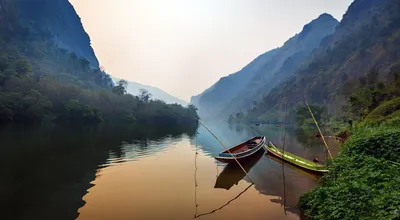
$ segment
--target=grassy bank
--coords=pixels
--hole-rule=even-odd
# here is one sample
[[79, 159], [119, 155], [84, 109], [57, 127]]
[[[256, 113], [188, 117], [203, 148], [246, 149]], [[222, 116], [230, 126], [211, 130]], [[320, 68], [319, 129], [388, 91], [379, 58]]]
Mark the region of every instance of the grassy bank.
[[400, 124], [400, 117], [392, 114], [397, 114], [396, 111], [375, 117], [377, 111], [386, 112], [387, 106], [392, 106], [393, 101], [389, 101], [381, 105], [369, 114], [363, 122], [357, 124], [350, 132], [352, 136], [344, 143], [341, 154], [334, 159], [333, 163], [329, 167], [330, 173], [323, 177], [321, 186], [303, 195], [300, 199], [298, 205], [300, 209], [308, 219], [400, 219]]

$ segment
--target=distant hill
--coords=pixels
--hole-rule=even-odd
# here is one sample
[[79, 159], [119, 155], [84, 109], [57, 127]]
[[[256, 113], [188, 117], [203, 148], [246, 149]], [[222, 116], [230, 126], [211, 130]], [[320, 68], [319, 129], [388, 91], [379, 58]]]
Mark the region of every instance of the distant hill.
[[[138, 95], [139, 93], [139, 89], [145, 89], [150, 93], [152, 94], [152, 99], [156, 99], [161, 100], [167, 103], [168, 104], [175, 104], [173, 103], [179, 104], [183, 106], [187, 106], [188, 102], [185, 101], [175, 97], [160, 89], [152, 86], [144, 85], [139, 83], [128, 81], [127, 92], [133, 95]], [[120, 80], [119, 78], [111, 77], [114, 82], [114, 83]]]
[[200, 115], [204, 117], [204, 112], [211, 112], [208, 116], [212, 115], [218, 117], [226, 117], [235, 112], [250, 108], [256, 104], [263, 95], [270, 91], [276, 84], [293, 75], [295, 70], [301, 65], [303, 59], [309, 55], [314, 49], [318, 47], [324, 38], [332, 34], [339, 22], [329, 14], [323, 14], [304, 26], [303, 30], [285, 42], [283, 46], [265, 53], [261, 55], [241, 70], [236, 73], [230, 75], [222, 78], [210, 88], [201, 94], [192, 98], [191, 102], [199, 108]]

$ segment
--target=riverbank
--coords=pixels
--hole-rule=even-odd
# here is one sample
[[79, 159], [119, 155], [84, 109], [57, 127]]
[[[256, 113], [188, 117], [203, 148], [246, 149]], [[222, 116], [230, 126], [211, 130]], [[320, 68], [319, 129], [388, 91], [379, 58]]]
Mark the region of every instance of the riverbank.
[[342, 151], [333, 161], [329, 166], [330, 173], [326, 175], [322, 178], [322, 186], [318, 187], [313, 190], [302, 195], [298, 204], [299, 209], [303, 212], [307, 219], [396, 219], [400, 218], [400, 179], [400, 134], [399, 118], [390, 119], [379, 124], [364, 122], [352, 129], [350, 138], [343, 144]]

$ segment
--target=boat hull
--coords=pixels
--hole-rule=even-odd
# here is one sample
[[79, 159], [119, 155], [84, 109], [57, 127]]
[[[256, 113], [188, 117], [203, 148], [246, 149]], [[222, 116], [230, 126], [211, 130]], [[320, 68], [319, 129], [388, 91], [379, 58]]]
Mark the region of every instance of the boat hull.
[[329, 171], [325, 166], [321, 165], [297, 156], [288, 152], [283, 152], [275, 147], [271, 142], [270, 145], [271, 146], [265, 145], [265, 147], [269, 153], [291, 164], [306, 170], [318, 173], [328, 173]]
[[[222, 152], [216, 157], [215, 158], [219, 161], [225, 163], [230, 163], [235, 162], [235, 159], [239, 161], [245, 160], [247, 158], [253, 155], [262, 149], [266, 141], [265, 137], [262, 137], [262, 138], [261, 142], [251, 149], [248, 150], [243, 152], [237, 153], [232, 153], [231, 151], [232, 154], [226, 152]], [[230, 150], [235, 148], [238, 146], [236, 146], [228, 150]]]

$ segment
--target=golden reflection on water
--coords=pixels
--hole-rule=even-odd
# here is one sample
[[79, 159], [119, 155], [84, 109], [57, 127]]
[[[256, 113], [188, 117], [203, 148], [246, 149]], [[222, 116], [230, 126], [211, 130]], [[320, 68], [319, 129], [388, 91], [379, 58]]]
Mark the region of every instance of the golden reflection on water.
[[[251, 184], [247, 181], [241, 179], [237, 185], [233, 184], [229, 190], [221, 188], [215, 188], [217, 175], [221, 174], [223, 167], [218, 168], [215, 159], [206, 155], [200, 150], [197, 156], [197, 169], [196, 178], [198, 185], [195, 190], [195, 147], [191, 145], [188, 139], [183, 139], [172, 148], [134, 161], [110, 166], [99, 169], [97, 177], [93, 182], [94, 187], [90, 188], [83, 199], [86, 203], [79, 211], [80, 215], [77, 219], [83, 220], [136, 219], [193, 219], [196, 213], [196, 198], [198, 206], [197, 214], [209, 212], [222, 206], [242, 192]], [[298, 215], [291, 212], [284, 213], [282, 198], [284, 190], [282, 174], [279, 169], [280, 164], [270, 159], [263, 153], [261, 158], [249, 174], [256, 184], [251, 187], [238, 198], [223, 208], [211, 214], [202, 216], [197, 219], [299, 219]], [[316, 185], [315, 180], [293, 170], [285, 168], [289, 178], [285, 181], [287, 186], [286, 192], [292, 207], [303, 192], [310, 189]], [[275, 167], [269, 167], [272, 163]]]

